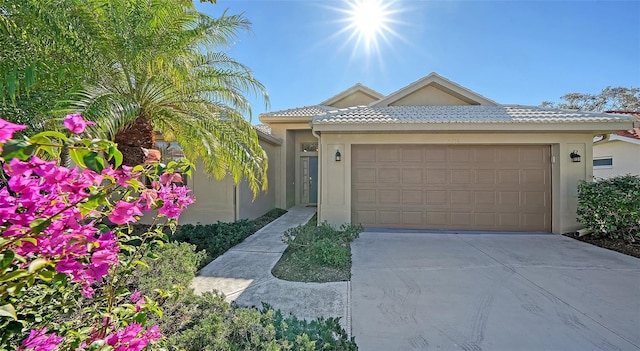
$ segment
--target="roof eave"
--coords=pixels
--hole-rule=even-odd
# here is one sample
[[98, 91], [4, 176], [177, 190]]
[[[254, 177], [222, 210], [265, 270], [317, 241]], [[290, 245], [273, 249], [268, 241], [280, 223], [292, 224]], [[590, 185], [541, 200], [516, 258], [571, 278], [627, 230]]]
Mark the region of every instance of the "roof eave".
[[315, 117], [316, 116], [300, 117], [297, 116], [295, 117], [275, 116], [271, 117], [267, 116], [262, 116], [258, 118], [260, 119], [259, 120], [264, 123], [310, 123], [313, 117]]
[[312, 126], [313, 130], [319, 132], [345, 133], [390, 132], [435, 132], [439, 133], [444, 132], [456, 133], [461, 132], [467, 133], [472, 132], [520, 133], [535, 132], [580, 133], [603, 134], [628, 129], [631, 123], [627, 122], [591, 122], [577, 123], [573, 122], [555, 123], [492, 123], [489, 122], [485, 123], [314, 123]]

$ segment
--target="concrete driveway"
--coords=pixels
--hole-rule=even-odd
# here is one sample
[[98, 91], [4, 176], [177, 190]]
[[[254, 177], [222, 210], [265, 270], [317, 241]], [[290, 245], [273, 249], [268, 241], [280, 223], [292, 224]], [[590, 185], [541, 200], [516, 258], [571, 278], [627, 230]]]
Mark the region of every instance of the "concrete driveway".
[[561, 236], [549, 234], [497, 233], [474, 233], [458, 234], [379, 231], [363, 233], [353, 244], [353, 262], [351, 290], [352, 316], [352, 332], [361, 350], [469, 350], [640, 350], [640, 260]]

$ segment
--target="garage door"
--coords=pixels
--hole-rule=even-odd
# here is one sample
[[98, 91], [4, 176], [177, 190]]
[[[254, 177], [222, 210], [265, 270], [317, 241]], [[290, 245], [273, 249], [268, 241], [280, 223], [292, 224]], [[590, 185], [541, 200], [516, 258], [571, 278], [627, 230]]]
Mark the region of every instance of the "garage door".
[[524, 231], [551, 231], [551, 197], [550, 146], [530, 145], [365, 145], [352, 145], [352, 221], [366, 227], [459, 230]]

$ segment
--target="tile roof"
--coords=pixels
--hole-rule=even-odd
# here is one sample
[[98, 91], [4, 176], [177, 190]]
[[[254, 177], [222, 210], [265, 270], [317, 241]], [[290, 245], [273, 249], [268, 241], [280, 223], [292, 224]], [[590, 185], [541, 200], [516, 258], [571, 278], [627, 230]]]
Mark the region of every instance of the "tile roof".
[[272, 133], [272, 129], [270, 126], [262, 124], [258, 125], [254, 125], [254, 128], [258, 131], [264, 133], [262, 134], [271, 135]]
[[[633, 129], [625, 131], [616, 132], [615, 134], [621, 136], [634, 139], [640, 140], [640, 128], [633, 128]], [[640, 122], [640, 112], [620, 111], [606, 111], [607, 113], [612, 114], [621, 114], [633, 116], [635, 117], [636, 121]]]
[[387, 123], [391, 124], [400, 123], [557, 123], [580, 122], [616, 122], [632, 120], [630, 116], [578, 111], [572, 110], [550, 109], [532, 106], [511, 105], [493, 106], [467, 105], [463, 106], [418, 106], [358, 107], [346, 108], [316, 116], [313, 120], [313, 124], [348, 124], [375, 123], [380, 124]]
[[336, 110], [336, 108], [334, 107], [323, 105], [313, 105], [311, 106], [307, 106], [296, 108], [289, 109], [270, 112], [261, 114], [262, 117], [312, 117], [327, 112]]

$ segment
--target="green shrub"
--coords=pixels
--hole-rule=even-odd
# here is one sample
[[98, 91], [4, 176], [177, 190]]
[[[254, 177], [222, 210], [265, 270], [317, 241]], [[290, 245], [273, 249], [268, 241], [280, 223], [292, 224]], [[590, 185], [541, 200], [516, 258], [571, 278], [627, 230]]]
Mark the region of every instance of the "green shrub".
[[181, 315], [172, 314], [172, 318], [179, 321], [173, 333], [167, 334], [167, 345], [170, 350], [198, 351], [203, 350], [299, 350], [306, 351], [325, 350], [348, 351], [357, 349], [354, 339], [349, 337], [339, 323], [339, 318], [317, 319], [310, 322], [297, 319], [294, 315], [284, 316], [280, 310], [275, 310], [265, 303], [261, 309], [240, 307], [225, 302], [222, 296], [210, 293], [206, 293], [201, 296], [191, 295], [183, 301]]
[[634, 242], [640, 239], [640, 176], [625, 175], [606, 179], [601, 179], [595, 182], [581, 182], [578, 186], [578, 221], [586, 227], [593, 235], [617, 239], [622, 239], [628, 242]]
[[349, 268], [351, 263], [349, 243], [356, 239], [363, 230], [362, 225], [343, 225], [337, 230], [327, 223], [323, 223], [318, 226], [308, 224], [289, 229], [283, 235], [283, 242], [289, 245], [288, 250], [305, 251], [305, 255], [313, 260], [320, 266], [339, 268]]
[[330, 267], [334, 267], [338, 268], [348, 266], [350, 262], [350, 251], [346, 243], [339, 244], [328, 238], [322, 238], [313, 243], [310, 249], [313, 259], [322, 264]]
[[187, 287], [195, 277], [195, 273], [200, 262], [205, 258], [206, 254], [203, 250], [196, 253], [194, 245], [186, 243], [171, 242], [157, 247], [152, 250], [152, 255], [143, 259], [147, 267], [142, 266], [135, 270], [132, 275], [129, 284], [133, 290], [139, 290], [145, 295], [152, 295], [155, 289], [159, 289], [169, 291], [175, 286]]

